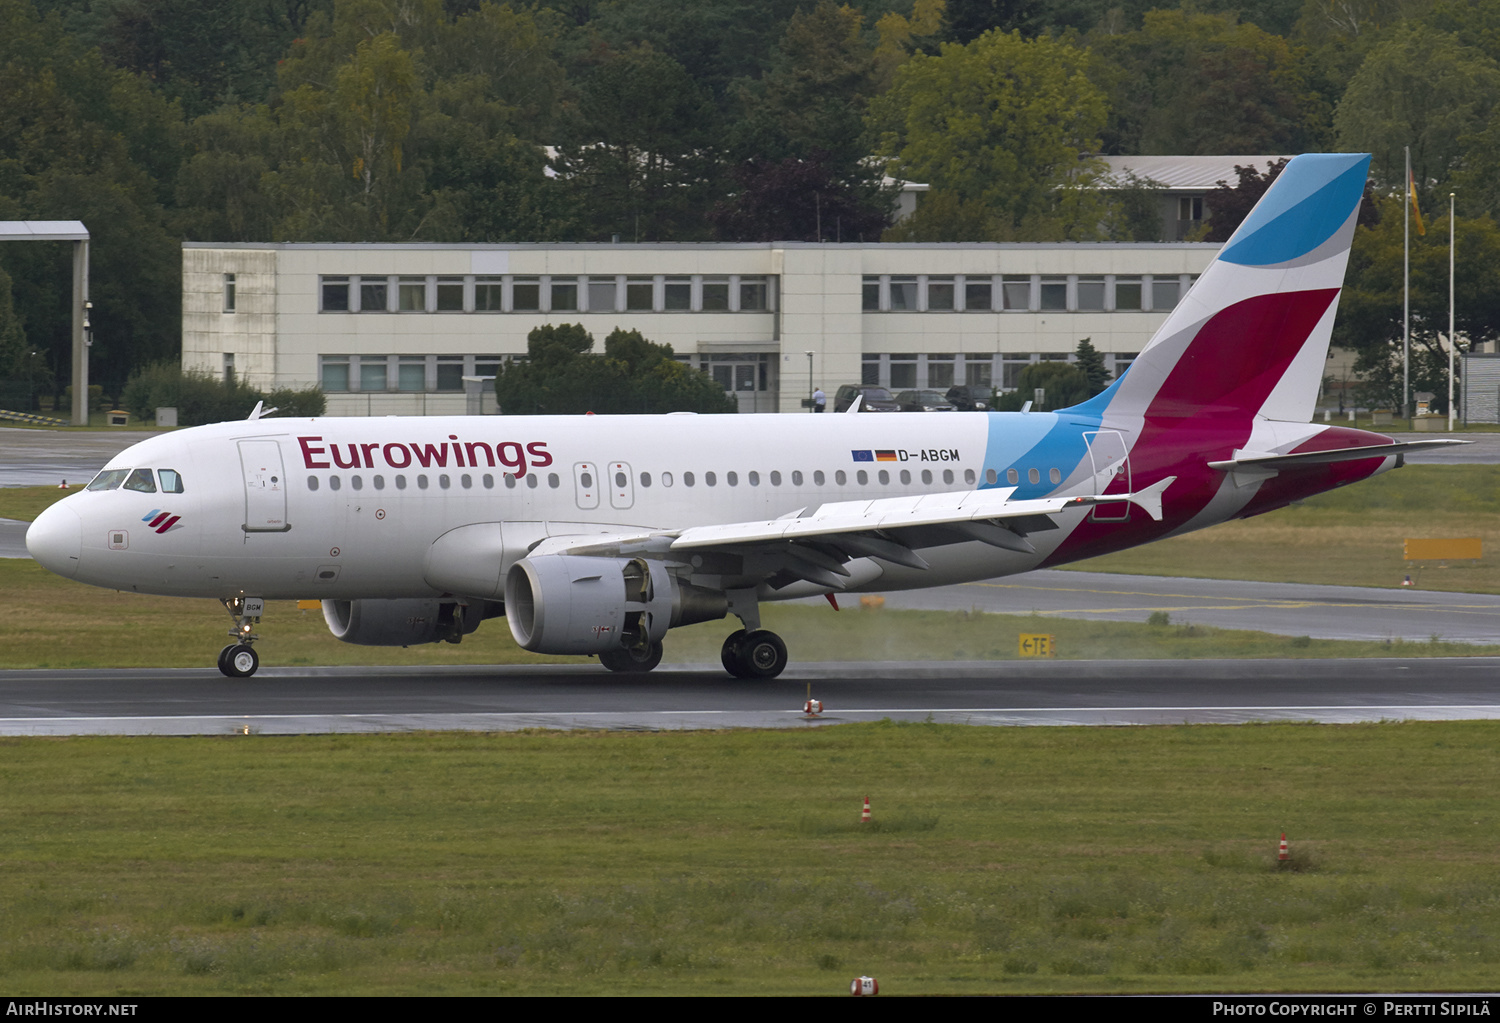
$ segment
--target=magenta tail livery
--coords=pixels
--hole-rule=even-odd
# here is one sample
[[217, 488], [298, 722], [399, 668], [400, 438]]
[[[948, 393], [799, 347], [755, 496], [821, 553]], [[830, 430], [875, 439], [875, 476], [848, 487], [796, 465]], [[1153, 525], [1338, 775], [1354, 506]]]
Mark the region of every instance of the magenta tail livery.
[[671, 627], [735, 616], [744, 625], [724, 642], [723, 665], [737, 677], [774, 677], [786, 665], [786, 646], [759, 624], [759, 602], [829, 593], [926, 587], [1007, 575], [1082, 559], [1281, 506], [1398, 466], [1404, 451], [1445, 441], [1396, 442], [1376, 434], [1310, 423], [1366, 176], [1368, 156], [1333, 154], [1295, 158], [1122, 378], [1082, 405], [1056, 412], [899, 415], [252, 419], [162, 435], [126, 449], [87, 488], [44, 511], [26, 535], [32, 556], [58, 574], [94, 585], [149, 593], [223, 598], [236, 622], [218, 663], [226, 675], [251, 675], [258, 664], [253, 631], [265, 599], [321, 598], [329, 628], [346, 642], [387, 646], [460, 640], [484, 620], [504, 615], [519, 644], [540, 653], [595, 654], [613, 671], [644, 671], [656, 666]]

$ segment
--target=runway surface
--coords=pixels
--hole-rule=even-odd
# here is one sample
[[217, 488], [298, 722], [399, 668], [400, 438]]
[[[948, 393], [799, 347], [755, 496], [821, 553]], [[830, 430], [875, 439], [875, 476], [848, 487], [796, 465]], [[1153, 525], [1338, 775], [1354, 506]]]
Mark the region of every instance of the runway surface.
[[[1500, 658], [1297, 661], [1181, 661], [824, 665], [792, 665], [783, 677], [769, 682], [738, 681], [707, 667], [663, 669], [638, 678], [619, 677], [592, 665], [529, 667], [263, 669], [253, 680], [227, 680], [214, 670], [0, 671], [0, 735], [85, 735], [297, 734], [423, 730], [507, 731], [527, 728], [663, 730], [752, 727], [799, 728], [884, 719], [989, 725], [1126, 725], [1287, 721], [1346, 722], [1500, 718]], [[809, 688], [826, 708], [820, 719], [805, 719], [800, 711]]]
[[0, 451], [5, 452], [0, 462], [0, 487], [29, 486], [55, 486], [65, 479], [74, 487], [89, 482], [112, 456], [130, 445], [155, 435], [152, 431], [69, 431], [0, 427]]

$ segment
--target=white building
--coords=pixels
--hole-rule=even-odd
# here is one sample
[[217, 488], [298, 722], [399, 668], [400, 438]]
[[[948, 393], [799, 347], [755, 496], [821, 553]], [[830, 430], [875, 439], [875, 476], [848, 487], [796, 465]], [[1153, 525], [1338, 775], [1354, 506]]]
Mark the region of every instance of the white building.
[[1227, 155], [1193, 156], [1168, 155], [1164, 156], [1114, 156], [1102, 157], [1110, 170], [1103, 187], [1124, 187], [1134, 182], [1152, 182], [1159, 190], [1158, 201], [1163, 241], [1175, 241], [1198, 236], [1213, 212], [1208, 196], [1222, 182], [1233, 188], [1239, 184], [1237, 166], [1250, 166], [1264, 176], [1270, 164], [1291, 157], [1274, 155]]
[[183, 270], [183, 368], [221, 375], [230, 370], [257, 388], [322, 386], [333, 415], [444, 414], [494, 410], [492, 388], [482, 409], [465, 396], [465, 377], [492, 377], [504, 359], [525, 354], [528, 331], [543, 323], [581, 322], [599, 342], [617, 326], [665, 343], [737, 395], [741, 411], [799, 411], [815, 384], [831, 395], [840, 384], [865, 382], [898, 389], [972, 383], [1012, 387], [1021, 368], [1032, 361], [1069, 358], [1081, 338], [1089, 338], [1115, 371], [1137, 354], [1218, 248], [1207, 244], [819, 244], [815, 243], [406, 245], [186, 243]]

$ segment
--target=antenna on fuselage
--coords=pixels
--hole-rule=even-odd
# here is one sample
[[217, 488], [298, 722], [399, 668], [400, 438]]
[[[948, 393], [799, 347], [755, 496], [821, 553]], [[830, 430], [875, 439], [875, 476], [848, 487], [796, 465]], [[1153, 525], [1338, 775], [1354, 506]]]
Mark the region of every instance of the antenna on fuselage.
[[279, 407], [273, 407], [269, 409], [264, 409], [264, 400], [258, 402], [247, 418], [250, 421], [254, 421], [264, 417], [269, 416], [280, 410]]

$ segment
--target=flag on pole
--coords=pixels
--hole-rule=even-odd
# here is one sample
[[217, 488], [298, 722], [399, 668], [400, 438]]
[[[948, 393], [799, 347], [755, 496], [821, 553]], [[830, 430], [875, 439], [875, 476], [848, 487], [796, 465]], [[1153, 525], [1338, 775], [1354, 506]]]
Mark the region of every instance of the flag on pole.
[[1425, 236], [1425, 228], [1419, 208], [1414, 180], [1410, 169], [1408, 166], [1408, 191], [1415, 222], [1417, 234]]

